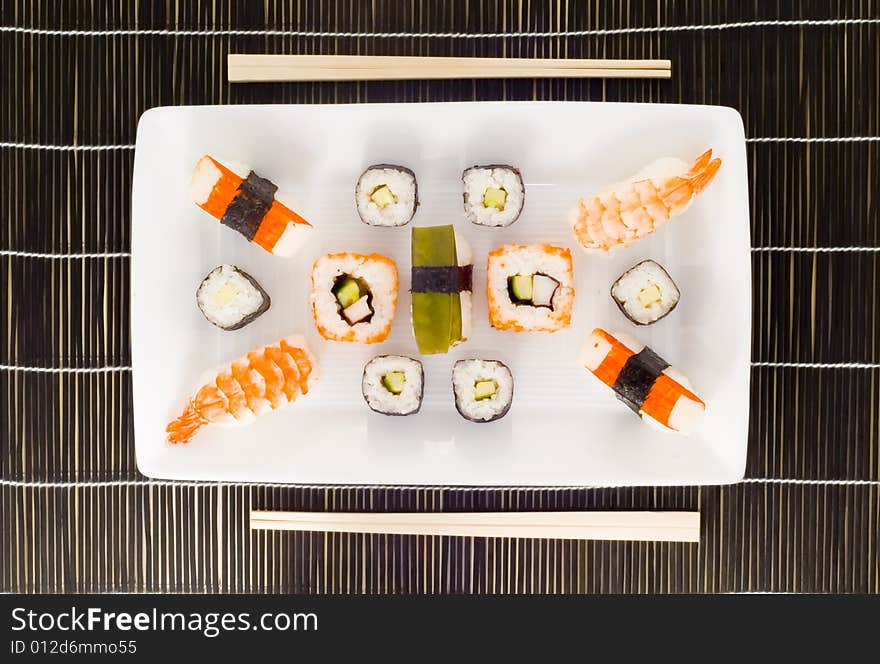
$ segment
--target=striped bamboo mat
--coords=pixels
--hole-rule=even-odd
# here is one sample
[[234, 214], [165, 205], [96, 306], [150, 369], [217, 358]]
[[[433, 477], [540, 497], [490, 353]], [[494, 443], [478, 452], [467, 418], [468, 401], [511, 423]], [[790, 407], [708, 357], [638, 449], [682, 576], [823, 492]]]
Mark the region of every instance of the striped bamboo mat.
[[[2, 0], [0, 12], [0, 178], [5, 184], [0, 207], [0, 308], [6, 321], [0, 342], [0, 590], [16, 592], [148, 591], [313, 592], [701, 592], [754, 591], [880, 592], [880, 58], [880, 4], [874, 0], [743, 4], [726, 2], [510, 0], [485, 1], [295, 0], [109, 3]], [[192, 485], [148, 482], [136, 472], [132, 435], [129, 315], [130, 191], [136, 121], [145, 108], [173, 104], [424, 101], [534, 99], [676, 102], [731, 105], [742, 112], [748, 138], [752, 222], [754, 311], [751, 428], [746, 482], [728, 487], [540, 490], [408, 489]], [[452, 510], [622, 508], [702, 510], [702, 543], [695, 545], [247, 532], [246, 514], [251, 509]], [[229, 86], [225, 81], [227, 52], [671, 58], [673, 80], [432, 81]]]

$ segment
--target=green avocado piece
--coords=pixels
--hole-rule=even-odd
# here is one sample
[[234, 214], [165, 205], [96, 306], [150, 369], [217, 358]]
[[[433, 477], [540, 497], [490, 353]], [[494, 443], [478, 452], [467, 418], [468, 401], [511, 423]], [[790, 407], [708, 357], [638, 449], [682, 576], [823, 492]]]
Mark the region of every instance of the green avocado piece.
[[[412, 294], [412, 315], [413, 329], [420, 354], [446, 353], [453, 344], [461, 340], [462, 328], [460, 295], [456, 293], [445, 293], [430, 292]], [[453, 266], [457, 264], [454, 229], [452, 225], [412, 228], [412, 265], [421, 267], [430, 266]]]
[[497, 383], [493, 380], [480, 380], [475, 383], [474, 394], [475, 400], [478, 401], [490, 398], [496, 394], [498, 388]]
[[387, 390], [393, 394], [398, 395], [402, 393], [406, 379], [405, 373], [401, 371], [393, 371], [384, 375], [381, 380], [382, 384]]
[[350, 277], [346, 277], [333, 291], [333, 292], [342, 308], [346, 308], [358, 300], [361, 296], [360, 288], [356, 280]]
[[505, 189], [501, 188], [488, 187], [485, 191], [483, 197], [483, 206], [487, 208], [490, 207], [494, 207], [499, 210], [503, 210], [505, 206], [507, 197], [507, 193]]
[[518, 274], [509, 278], [508, 282], [509, 288], [514, 300], [530, 302], [533, 296], [533, 281], [534, 275], [524, 275]]
[[378, 187], [371, 193], [370, 198], [374, 204], [381, 209], [398, 202], [397, 198], [386, 184]]

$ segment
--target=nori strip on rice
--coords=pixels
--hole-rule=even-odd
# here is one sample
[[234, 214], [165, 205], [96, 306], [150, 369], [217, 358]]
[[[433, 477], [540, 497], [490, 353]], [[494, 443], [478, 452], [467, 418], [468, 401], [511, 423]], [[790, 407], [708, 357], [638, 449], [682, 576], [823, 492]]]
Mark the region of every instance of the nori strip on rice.
[[278, 188], [275, 184], [251, 171], [241, 184], [235, 197], [229, 205], [220, 220], [221, 223], [239, 232], [246, 237], [249, 241], [253, 239], [262, 220], [274, 201], [274, 195]]
[[651, 389], [659, 376], [670, 365], [647, 346], [638, 353], [631, 356], [619, 373], [613, 387], [617, 398], [638, 414]]
[[412, 281], [411, 292], [416, 293], [458, 293], [472, 290], [472, 265], [460, 266], [414, 266], [412, 268]]

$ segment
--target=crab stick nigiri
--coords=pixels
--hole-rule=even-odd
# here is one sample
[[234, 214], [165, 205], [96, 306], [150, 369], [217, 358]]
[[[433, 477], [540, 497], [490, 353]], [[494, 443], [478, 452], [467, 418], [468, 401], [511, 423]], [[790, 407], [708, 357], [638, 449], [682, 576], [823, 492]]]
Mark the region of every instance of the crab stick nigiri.
[[622, 333], [611, 334], [597, 327], [587, 339], [580, 352], [578, 361], [614, 392], [619, 399], [647, 422], [656, 423], [665, 428], [687, 434], [695, 430], [702, 420], [706, 407], [705, 403], [691, 391], [691, 387], [687, 379], [676, 371], [653, 351], [629, 335]]
[[190, 192], [195, 203], [223, 224], [239, 232], [246, 238], [272, 254], [285, 257], [293, 255], [303, 243], [313, 227], [302, 217], [278, 200], [276, 194], [278, 187], [273, 183], [246, 167], [226, 165], [206, 154], [196, 164], [190, 183]]

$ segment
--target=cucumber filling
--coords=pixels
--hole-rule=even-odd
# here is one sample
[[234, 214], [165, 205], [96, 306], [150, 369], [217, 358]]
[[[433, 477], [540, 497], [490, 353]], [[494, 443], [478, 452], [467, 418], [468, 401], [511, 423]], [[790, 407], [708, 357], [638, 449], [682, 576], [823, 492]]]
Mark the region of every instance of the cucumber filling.
[[553, 308], [553, 297], [560, 284], [556, 279], [540, 273], [526, 275], [518, 274], [508, 278], [508, 290], [511, 301], [517, 305]]
[[336, 279], [332, 291], [337, 301], [338, 311], [350, 326], [360, 322], [368, 322], [374, 313], [371, 305], [372, 295], [366, 283], [363, 280], [344, 274]]
[[652, 284], [640, 290], [637, 296], [642, 305], [646, 308], [651, 308], [653, 305], [658, 304], [662, 301], [662, 296], [660, 287], [656, 284]]
[[391, 190], [388, 186], [383, 184], [375, 188], [370, 195], [370, 199], [375, 205], [381, 209], [383, 209], [389, 205], [397, 204], [398, 198]]
[[494, 380], [488, 379], [475, 381], [474, 394], [475, 401], [479, 401], [491, 398], [498, 392], [498, 383]]
[[405, 373], [401, 371], [393, 371], [384, 375], [381, 380], [382, 385], [391, 393], [395, 395], [401, 394], [404, 388], [406, 381]]
[[499, 210], [503, 211], [505, 207], [508, 194], [504, 188], [500, 188], [488, 187], [485, 191], [483, 197], [483, 206], [486, 208], [493, 207]]

